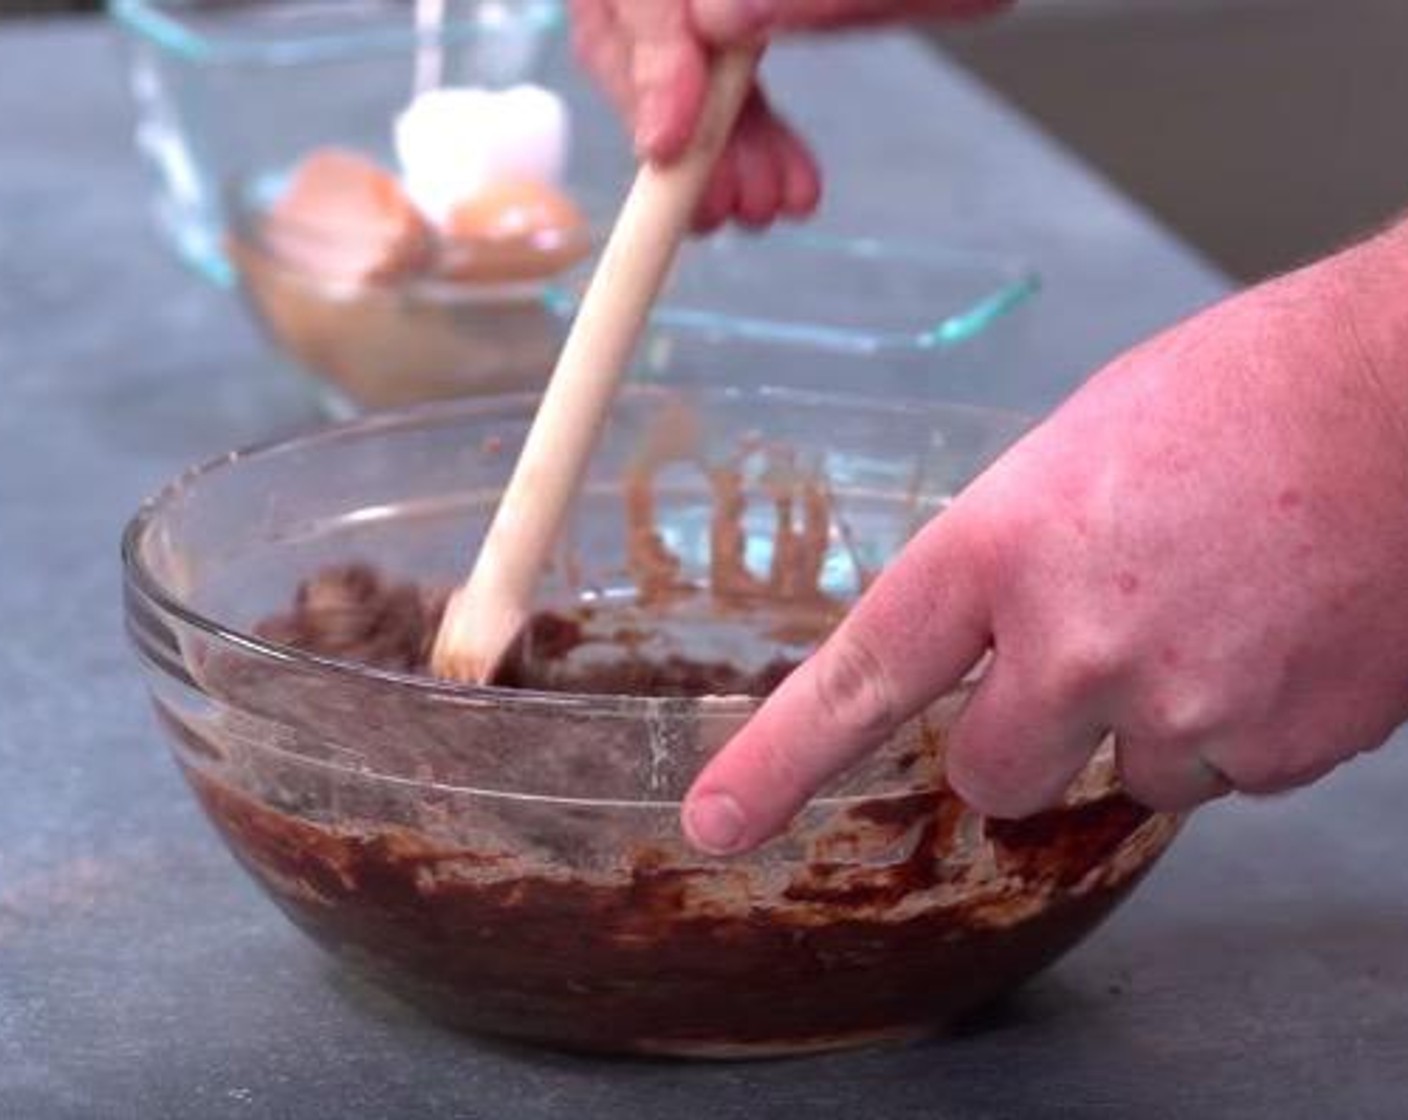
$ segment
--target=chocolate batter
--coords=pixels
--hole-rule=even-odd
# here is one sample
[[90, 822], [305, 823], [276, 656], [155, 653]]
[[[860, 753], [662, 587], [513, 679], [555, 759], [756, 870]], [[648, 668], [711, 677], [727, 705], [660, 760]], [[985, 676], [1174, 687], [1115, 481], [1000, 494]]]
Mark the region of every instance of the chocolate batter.
[[[1142, 809], [1096, 774], [1068, 806], [1022, 822], [989, 822], [972, 814], [942, 783], [942, 713], [917, 720], [872, 762], [863, 788], [886, 791], [810, 811], [791, 836], [752, 858], [718, 862], [689, 851], [679, 837], [672, 806], [591, 802], [640, 765], [641, 742], [603, 735], [592, 751], [558, 749], [511, 722], [513, 742], [455, 731], [465, 726], [381, 679], [289, 680], [287, 671], [208, 665], [202, 683], [253, 722], [198, 722], [164, 709], [180, 741], [183, 770], [236, 856], [294, 920], [318, 940], [449, 1024], [582, 1049], [721, 1056], [790, 1052], [896, 1038], [944, 1027], [1040, 970], [1081, 938], [1132, 888], [1173, 837], [1178, 822]], [[832, 526], [826, 487], [780, 455], [763, 477], [779, 526], [768, 573], [746, 570], [739, 519], [743, 493], [736, 462], [711, 473], [716, 500], [709, 585], [689, 586], [655, 528], [649, 467], [627, 486], [635, 596], [572, 604], [536, 615], [498, 684], [521, 689], [670, 697], [682, 766], [703, 744], [690, 712], [707, 713], [707, 694], [766, 695], [833, 626], [843, 606], [817, 589]], [[342, 660], [421, 674], [446, 596], [353, 564], [322, 572], [302, 585], [290, 610], [260, 625], [263, 638]], [[352, 775], [285, 769], [268, 753], [246, 746], [274, 716], [283, 736], [309, 741], [281, 757], [316, 754], [330, 736], [357, 745], [381, 766], [436, 782], [408, 789]], [[533, 801], [456, 790], [460, 766], [494, 752], [532, 775], [532, 789], [559, 788], [575, 800]]]
[[[946, 876], [960, 810], [951, 794], [934, 793], [849, 811], [851, 828], [902, 832], [918, 824], [918, 838], [901, 862], [877, 869], [821, 860], [797, 866], [782, 890], [767, 894], [747, 871], [687, 864], [674, 854], [640, 846], [628, 873], [596, 877], [438, 843], [412, 828], [312, 820], [277, 809], [187, 769], [197, 793], [240, 861], [312, 937], [448, 1024], [586, 1050], [725, 1056], [803, 1051], [903, 1037], [944, 1028], [1049, 964], [1088, 933], [1135, 884], [1171, 835], [1121, 795], [1098, 799], [1075, 813], [990, 830], [997, 883], [964, 902]], [[1097, 870], [1123, 853], [1137, 852], [1119, 875]], [[1057, 853], [1045, 853], [1043, 833], [1055, 830], [1063, 840]]]

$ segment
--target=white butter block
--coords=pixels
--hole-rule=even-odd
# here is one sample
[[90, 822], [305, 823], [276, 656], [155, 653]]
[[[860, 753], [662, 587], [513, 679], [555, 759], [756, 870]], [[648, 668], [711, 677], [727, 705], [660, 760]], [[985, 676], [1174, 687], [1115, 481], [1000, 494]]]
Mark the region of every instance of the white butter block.
[[525, 84], [498, 91], [475, 88], [439, 88], [419, 95], [395, 122], [394, 141], [407, 192], [432, 222], [443, 222], [455, 205], [478, 192], [489, 183], [510, 178], [526, 178], [560, 186], [568, 155], [569, 125], [565, 104], [556, 93], [535, 85]]

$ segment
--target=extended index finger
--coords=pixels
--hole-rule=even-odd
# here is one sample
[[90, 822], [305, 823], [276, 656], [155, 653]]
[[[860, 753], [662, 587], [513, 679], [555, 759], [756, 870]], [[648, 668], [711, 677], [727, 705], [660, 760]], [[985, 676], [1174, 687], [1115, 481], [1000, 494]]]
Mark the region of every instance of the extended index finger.
[[954, 510], [933, 520], [877, 579], [837, 630], [811, 658], [790, 675], [747, 724], [704, 769], [689, 792], [683, 808], [684, 831], [698, 848], [718, 855], [749, 850], [782, 830], [790, 819], [826, 782], [885, 741], [899, 725], [958, 683], [989, 645], [990, 617], [983, 559], [974, 536]]

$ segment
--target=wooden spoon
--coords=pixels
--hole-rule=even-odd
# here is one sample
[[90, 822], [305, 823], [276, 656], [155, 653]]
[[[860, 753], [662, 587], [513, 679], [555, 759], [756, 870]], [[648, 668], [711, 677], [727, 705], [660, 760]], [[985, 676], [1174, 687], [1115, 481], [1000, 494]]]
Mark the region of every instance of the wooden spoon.
[[430, 656], [432, 672], [447, 679], [484, 683], [491, 678], [529, 616], [536, 587], [588, 463], [633, 350], [751, 85], [757, 61], [756, 49], [726, 51], [715, 60], [702, 116], [687, 152], [667, 167], [642, 166], [627, 196], [575, 318], [513, 472], [468, 579], [451, 597]]

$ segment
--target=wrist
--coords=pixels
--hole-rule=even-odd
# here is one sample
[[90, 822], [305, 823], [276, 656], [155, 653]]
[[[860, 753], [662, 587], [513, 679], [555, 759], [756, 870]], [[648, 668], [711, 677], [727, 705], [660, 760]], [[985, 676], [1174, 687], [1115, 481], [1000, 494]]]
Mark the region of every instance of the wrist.
[[1408, 222], [1401, 221], [1314, 267], [1322, 272], [1328, 317], [1341, 338], [1346, 361], [1365, 390], [1377, 398], [1403, 450], [1408, 456]]

